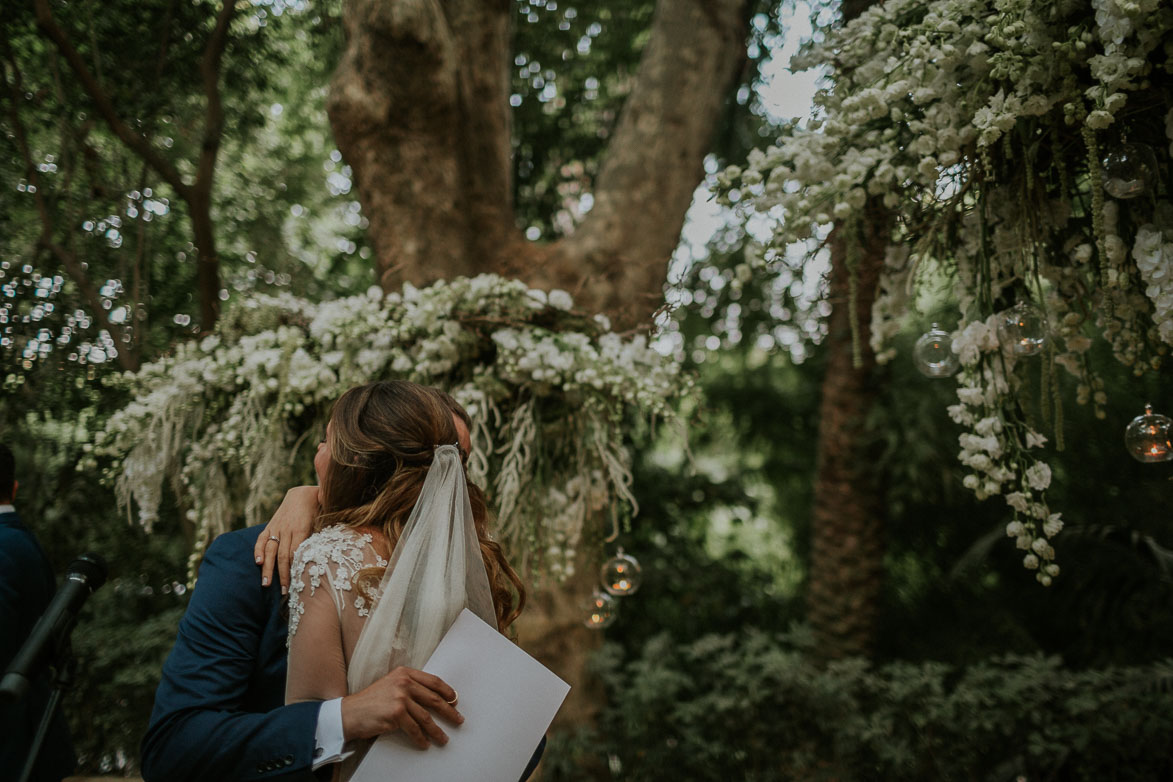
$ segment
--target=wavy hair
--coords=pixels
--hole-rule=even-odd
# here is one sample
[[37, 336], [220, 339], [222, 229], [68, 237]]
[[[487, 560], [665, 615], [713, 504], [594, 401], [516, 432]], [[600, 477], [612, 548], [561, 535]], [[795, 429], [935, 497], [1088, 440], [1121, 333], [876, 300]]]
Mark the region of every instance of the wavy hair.
[[[468, 414], [449, 394], [405, 380], [378, 381], [347, 390], [337, 401], [332, 412], [327, 436], [331, 460], [322, 479], [322, 510], [317, 526], [375, 527], [383, 532], [393, 552], [419, 496], [437, 445], [458, 443], [454, 414], [467, 426], [471, 423]], [[517, 618], [525, 604], [527, 591], [488, 530], [490, 516], [482, 489], [468, 481], [468, 493], [481, 554], [487, 571], [499, 630], [503, 632]], [[360, 584], [379, 583], [386, 568], [366, 568], [357, 575]]]

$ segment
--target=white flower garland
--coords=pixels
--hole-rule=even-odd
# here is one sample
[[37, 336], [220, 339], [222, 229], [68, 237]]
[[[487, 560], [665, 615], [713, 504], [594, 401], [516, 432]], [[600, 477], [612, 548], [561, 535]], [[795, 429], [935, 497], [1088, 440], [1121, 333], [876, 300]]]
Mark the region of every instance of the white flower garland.
[[1151, 224], [1145, 224], [1137, 230], [1133, 253], [1141, 278], [1146, 284], [1145, 292], [1154, 307], [1153, 319], [1161, 339], [1169, 345], [1173, 345], [1173, 240], [1166, 242], [1164, 232]]
[[197, 531], [193, 565], [210, 539], [237, 524], [262, 522], [297, 475], [305, 474], [330, 404], [347, 388], [375, 379], [402, 378], [448, 389], [474, 417], [471, 478], [485, 486], [498, 509], [497, 533], [529, 567], [558, 578], [569, 575], [588, 520], [610, 507], [612, 524], [617, 526], [623, 503], [636, 510], [623, 434], [633, 414], [671, 420], [673, 403], [691, 385], [676, 363], [652, 350], [643, 336], [627, 339], [611, 331], [607, 319], [574, 312], [571, 297], [561, 290], [548, 294], [494, 275], [480, 275], [387, 294], [373, 288], [368, 295], [315, 304], [288, 295], [250, 298], [225, 315], [215, 335], [179, 346], [173, 354], [119, 379], [133, 400], [109, 418], [88, 447], [87, 468], [105, 464], [105, 478], [115, 484], [122, 504], [137, 506], [139, 522], [149, 530], [156, 519], [167, 481]]
[[1157, 0], [889, 0], [807, 46], [791, 67], [824, 69], [835, 85], [817, 95], [814, 120], [788, 127], [777, 141], [717, 175], [718, 198], [754, 218], [773, 222], [772, 242], [763, 257], [781, 257], [789, 246], [825, 234], [833, 221], [849, 229], [868, 205], [882, 204], [892, 215], [890, 243], [871, 316], [872, 349], [879, 364], [896, 356], [888, 343], [915, 302], [918, 270], [929, 267], [953, 275], [962, 324], [956, 337], [964, 369], [958, 376], [962, 404], [949, 409], [954, 418], [974, 428], [963, 437], [962, 461], [970, 470], [965, 482], [979, 497], [1004, 492], [1015, 513], [1011, 532], [1044, 585], [1056, 574], [1049, 540], [1062, 524], [1045, 506], [1038, 488], [1049, 482], [1049, 468], [1025, 454], [1042, 443], [1018, 418], [1013, 359], [1000, 356], [989, 316], [1024, 299], [1045, 311], [1052, 331], [1045, 353], [1043, 407], [1053, 411], [1055, 440], [1062, 444], [1061, 406], [1052, 367], [1061, 366], [1078, 379], [1077, 401], [1093, 403], [1096, 417], [1105, 416], [1103, 385], [1088, 363], [1093, 323], [1121, 362], [1139, 374], [1159, 368], [1173, 341], [1173, 244], [1169, 244], [1170, 184], [1128, 201], [1111, 200], [1102, 161], [1125, 142], [1146, 144], [1158, 161], [1148, 180], [1172, 169], [1173, 110], [1167, 85], [1173, 71], [1173, 5]]
[[1050, 485], [1052, 474], [1048, 464], [1033, 457], [1029, 451], [1042, 447], [1048, 439], [1020, 419], [1012, 396], [1014, 357], [1000, 349], [995, 315], [987, 320], [970, 322], [956, 334], [953, 347], [962, 365], [957, 393], [960, 402], [947, 408], [952, 420], [970, 429], [959, 436], [959, 461], [971, 471], [963, 479], [963, 484], [980, 500], [1001, 493], [1014, 516], [1006, 528], [1006, 535], [1014, 539], [1018, 549], [1025, 551], [1023, 566], [1036, 572], [1038, 582], [1048, 587], [1059, 571], [1051, 541], [1063, 528], [1062, 514], [1050, 511], [1044, 493]]

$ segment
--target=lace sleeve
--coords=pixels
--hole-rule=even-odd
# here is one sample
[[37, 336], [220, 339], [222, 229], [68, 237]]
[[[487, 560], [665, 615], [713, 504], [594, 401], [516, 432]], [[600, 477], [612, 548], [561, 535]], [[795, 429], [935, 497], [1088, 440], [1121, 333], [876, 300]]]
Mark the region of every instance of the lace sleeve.
[[371, 548], [371, 537], [346, 528], [330, 527], [311, 536], [295, 552], [291, 570], [288, 641], [289, 651], [286, 693], [286, 703], [310, 700], [324, 700], [347, 695], [347, 663], [369, 609], [368, 602], [354, 584], [354, 577], [364, 567], [387, 564]]

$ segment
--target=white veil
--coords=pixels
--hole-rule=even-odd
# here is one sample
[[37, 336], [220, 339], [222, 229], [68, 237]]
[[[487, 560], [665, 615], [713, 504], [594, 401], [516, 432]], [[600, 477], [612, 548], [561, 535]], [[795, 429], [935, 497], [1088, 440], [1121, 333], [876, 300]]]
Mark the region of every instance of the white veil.
[[394, 550], [380, 586], [380, 597], [361, 631], [347, 670], [348, 690], [354, 694], [399, 666], [422, 667], [465, 606], [493, 627], [497, 626], [491, 590], [475, 527], [460, 453], [455, 445], [436, 446], [433, 459], [416, 504]]

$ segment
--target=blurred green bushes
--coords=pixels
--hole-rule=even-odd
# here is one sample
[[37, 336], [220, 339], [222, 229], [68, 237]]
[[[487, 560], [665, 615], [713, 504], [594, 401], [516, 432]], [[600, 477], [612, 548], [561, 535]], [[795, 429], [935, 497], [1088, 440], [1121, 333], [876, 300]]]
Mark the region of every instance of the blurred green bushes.
[[636, 658], [624, 660], [620, 647], [610, 644], [595, 660], [610, 697], [594, 732], [555, 737], [547, 754], [545, 780], [580, 780], [579, 767], [607, 757], [605, 778], [651, 782], [658, 780], [926, 780], [1156, 780], [1173, 778], [1173, 659], [1149, 665], [1070, 671], [1056, 657], [1007, 655], [960, 667], [935, 662], [871, 664], [854, 658], [820, 667], [809, 661], [801, 635], [748, 631], [708, 635], [682, 644], [663, 634], [650, 639]]

